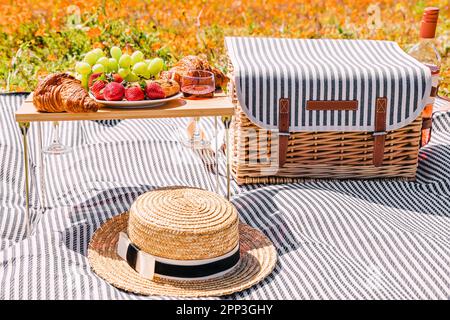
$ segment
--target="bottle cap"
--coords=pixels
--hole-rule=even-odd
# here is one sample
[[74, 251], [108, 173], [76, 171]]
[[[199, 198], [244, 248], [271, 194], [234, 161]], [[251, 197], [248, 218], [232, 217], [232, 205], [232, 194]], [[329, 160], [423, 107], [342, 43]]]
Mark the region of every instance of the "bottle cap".
[[423, 38], [434, 38], [435, 36], [436, 27], [438, 19], [439, 12], [439, 8], [433, 7], [427, 7], [424, 11], [422, 18], [420, 30], [420, 37]]

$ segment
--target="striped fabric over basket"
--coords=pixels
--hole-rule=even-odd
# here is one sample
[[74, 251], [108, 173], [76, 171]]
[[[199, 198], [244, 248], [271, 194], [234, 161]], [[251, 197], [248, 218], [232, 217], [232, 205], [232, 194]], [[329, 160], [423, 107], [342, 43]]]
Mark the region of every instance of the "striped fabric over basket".
[[[288, 131], [374, 131], [375, 117], [375, 103], [377, 97], [387, 97], [388, 109], [386, 126], [388, 131], [401, 128], [415, 120], [419, 115], [429, 98], [432, 84], [431, 73], [427, 67], [405, 53], [395, 42], [387, 41], [363, 40], [295, 39], [241, 37], [226, 37], [225, 42], [234, 72], [235, 82], [240, 105], [249, 119], [260, 127], [271, 130], [278, 129], [279, 98], [289, 98], [291, 102], [290, 127]], [[358, 100], [358, 110], [306, 110], [307, 100], [322, 101]]]
[[[435, 114], [432, 140], [421, 152], [416, 182], [382, 181], [317, 181], [279, 185], [254, 185], [239, 187], [233, 184], [234, 195], [232, 199], [243, 221], [259, 229], [271, 238], [278, 251], [279, 259], [276, 269], [267, 279], [252, 288], [225, 298], [236, 299], [448, 299], [450, 295], [450, 113], [440, 112]], [[24, 233], [24, 198], [21, 136], [14, 120], [14, 113], [26, 95], [0, 95], [0, 299], [164, 299], [168, 297], [143, 297], [120, 291], [102, 280], [91, 271], [86, 256], [88, 243], [94, 231], [108, 219], [126, 210], [137, 196], [152, 188], [169, 185], [191, 185], [214, 190], [214, 158], [210, 152], [198, 153], [181, 147], [174, 136], [175, 128], [185, 124], [185, 120], [143, 120], [72, 122], [61, 123], [62, 141], [75, 149], [71, 155], [45, 158], [46, 170], [46, 188], [49, 195], [47, 210], [43, 213], [38, 211], [37, 179], [33, 178], [32, 198], [34, 235], [26, 240]], [[33, 125], [29, 132], [31, 139], [31, 168], [33, 177], [39, 174]], [[224, 160], [223, 154], [220, 158], [220, 192], [225, 191]], [[44, 124], [44, 144], [49, 145], [51, 137], [51, 124]], [[438, 100], [441, 109], [450, 107]], [[206, 127], [214, 122], [204, 120]]]

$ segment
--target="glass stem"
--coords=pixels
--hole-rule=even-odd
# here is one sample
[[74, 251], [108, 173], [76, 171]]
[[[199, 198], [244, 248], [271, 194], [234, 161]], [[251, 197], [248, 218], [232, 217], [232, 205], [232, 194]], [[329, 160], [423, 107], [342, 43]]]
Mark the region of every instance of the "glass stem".
[[193, 135], [193, 139], [194, 143], [196, 143], [200, 142], [201, 138], [199, 123], [200, 118], [199, 117], [195, 117], [194, 119], [195, 123], [194, 133]]
[[54, 121], [53, 124], [53, 144], [60, 144], [59, 137], [59, 123], [58, 121]]

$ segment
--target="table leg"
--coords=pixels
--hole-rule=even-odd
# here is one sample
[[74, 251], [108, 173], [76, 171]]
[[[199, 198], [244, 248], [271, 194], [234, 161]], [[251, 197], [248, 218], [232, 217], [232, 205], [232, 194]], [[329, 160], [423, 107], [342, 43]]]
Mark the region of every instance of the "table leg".
[[218, 141], [218, 121], [217, 117], [218, 116], [214, 117], [215, 145], [215, 171], [216, 179], [215, 192], [218, 193], [219, 193], [219, 151], [220, 149]]
[[231, 194], [231, 177], [230, 156], [230, 152], [229, 133], [229, 129], [231, 121], [231, 116], [223, 116], [222, 119], [225, 129], [226, 157], [226, 167], [227, 187], [227, 199], [230, 200]]
[[40, 197], [40, 201], [41, 209], [44, 213], [46, 206], [46, 202], [47, 196], [45, 186], [45, 164], [44, 155], [42, 151], [43, 147], [42, 132], [41, 122], [37, 122], [38, 137], [38, 141], [37, 154], [39, 158], [39, 175]]
[[28, 238], [31, 234], [30, 215], [30, 207], [29, 198], [30, 194], [29, 175], [29, 167], [28, 146], [27, 135], [30, 124], [29, 122], [19, 122], [19, 127], [21, 131], [23, 138], [23, 146], [24, 164], [25, 180], [26, 212], [25, 216], [26, 232]]

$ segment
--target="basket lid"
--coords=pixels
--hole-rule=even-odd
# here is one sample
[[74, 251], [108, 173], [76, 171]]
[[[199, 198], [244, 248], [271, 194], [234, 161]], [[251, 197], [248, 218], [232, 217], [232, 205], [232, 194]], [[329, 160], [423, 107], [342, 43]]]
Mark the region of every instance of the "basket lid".
[[[234, 82], [241, 107], [252, 122], [265, 129], [278, 129], [279, 102], [282, 97], [291, 100], [289, 131], [373, 131], [375, 122], [375, 110], [376, 98], [387, 97], [387, 109], [386, 130], [395, 130], [412, 122], [420, 113], [428, 101], [431, 90], [432, 80], [429, 68], [408, 55], [395, 42], [387, 41], [365, 40], [296, 39], [259, 38], [248, 37], [225, 37], [225, 43], [233, 69]], [[344, 102], [343, 104], [327, 103], [330, 101]], [[319, 104], [319, 108], [308, 108], [314, 104]]]

